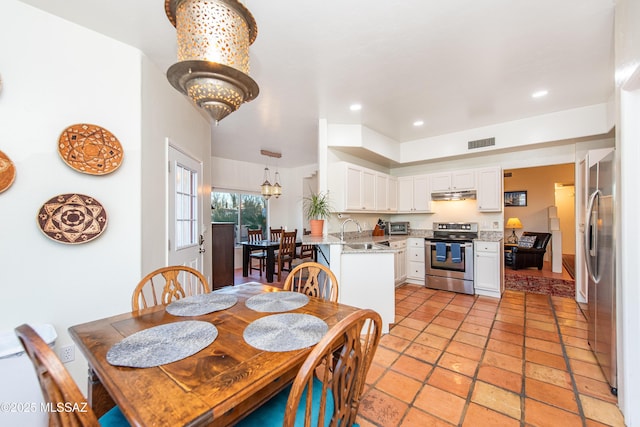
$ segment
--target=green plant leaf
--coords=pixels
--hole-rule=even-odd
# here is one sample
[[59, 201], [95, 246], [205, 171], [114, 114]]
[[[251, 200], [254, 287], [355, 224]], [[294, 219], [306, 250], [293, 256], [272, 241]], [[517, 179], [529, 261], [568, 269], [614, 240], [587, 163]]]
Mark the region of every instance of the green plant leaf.
[[305, 212], [307, 219], [325, 219], [329, 217], [332, 211], [332, 209], [328, 193], [320, 192], [316, 193], [312, 193], [303, 198]]

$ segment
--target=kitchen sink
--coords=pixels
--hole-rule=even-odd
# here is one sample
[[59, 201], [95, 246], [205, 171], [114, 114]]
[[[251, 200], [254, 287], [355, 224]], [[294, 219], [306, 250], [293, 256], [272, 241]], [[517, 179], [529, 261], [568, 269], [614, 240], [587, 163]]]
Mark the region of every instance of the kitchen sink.
[[373, 250], [388, 249], [388, 247], [379, 245], [372, 243], [353, 243], [345, 245], [351, 249], [356, 250]]

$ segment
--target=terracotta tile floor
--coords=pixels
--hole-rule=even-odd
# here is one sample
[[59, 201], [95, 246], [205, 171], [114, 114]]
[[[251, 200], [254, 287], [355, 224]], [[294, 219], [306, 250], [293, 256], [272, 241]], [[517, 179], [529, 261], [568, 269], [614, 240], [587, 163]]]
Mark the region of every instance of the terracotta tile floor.
[[[477, 427], [490, 426], [624, 426], [623, 418], [587, 342], [587, 324], [580, 308], [573, 299], [506, 290], [501, 299], [452, 293], [406, 284], [396, 289], [396, 322], [382, 339], [369, 373], [358, 417], [361, 427], [453, 426]], [[243, 278], [241, 269], [235, 269], [235, 284], [251, 281], [266, 282], [257, 272]], [[531, 269], [532, 274], [551, 275], [551, 271]], [[282, 283], [274, 282], [273, 286], [281, 287]]]
[[587, 325], [581, 310], [573, 299], [507, 290], [500, 300], [434, 290], [414, 285], [404, 285], [396, 289], [396, 322], [387, 335], [383, 336], [369, 373], [358, 417], [361, 426], [512, 426], [624, 426], [624, 421], [600, 369], [587, 344]]

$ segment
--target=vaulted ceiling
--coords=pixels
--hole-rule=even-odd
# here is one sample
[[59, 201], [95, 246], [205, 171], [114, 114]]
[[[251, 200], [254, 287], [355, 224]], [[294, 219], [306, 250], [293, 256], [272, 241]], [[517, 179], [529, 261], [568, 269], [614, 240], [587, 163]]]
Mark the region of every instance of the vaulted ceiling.
[[[251, 48], [251, 76], [260, 85], [260, 96], [220, 122], [213, 130], [212, 152], [214, 156], [263, 163], [260, 148], [282, 152], [281, 167], [292, 167], [316, 162], [318, 118], [326, 118], [329, 123], [361, 124], [399, 142], [404, 142], [608, 101], [614, 91], [613, 44], [614, 0], [451, 0], [443, 1], [421, 0], [243, 0], [258, 24], [258, 38]], [[20, 0], [140, 49], [164, 72], [176, 59], [175, 29], [164, 15], [164, 0], [136, 0], [121, 2], [98, 0]], [[546, 97], [531, 98], [533, 91], [548, 90]], [[349, 108], [353, 102], [363, 105], [356, 113]], [[412, 126], [417, 119], [425, 122], [421, 127]]]

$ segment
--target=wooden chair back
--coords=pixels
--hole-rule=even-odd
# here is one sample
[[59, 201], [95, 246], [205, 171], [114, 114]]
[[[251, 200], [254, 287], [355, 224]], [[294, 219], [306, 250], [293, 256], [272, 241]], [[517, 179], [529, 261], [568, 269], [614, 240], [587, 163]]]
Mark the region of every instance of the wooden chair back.
[[[306, 405], [304, 427], [310, 427], [312, 418], [311, 414], [313, 394], [320, 392], [319, 414], [317, 422], [317, 426], [352, 426], [355, 422], [367, 373], [371, 364], [381, 336], [382, 321], [380, 315], [373, 310], [367, 309], [352, 313], [332, 327], [314, 348], [305, 361], [294, 380], [287, 402], [283, 426], [288, 427], [295, 425], [296, 412], [299, 405]], [[333, 398], [333, 411], [330, 422], [325, 421], [325, 412], [327, 405], [327, 397], [329, 393]], [[313, 380], [315, 372], [319, 373], [322, 387], [312, 388]], [[304, 389], [308, 389], [305, 402], [301, 402]]]
[[204, 275], [197, 270], [186, 266], [168, 266], [156, 270], [148, 274], [141, 280], [133, 291], [132, 300], [132, 311], [136, 311], [160, 304], [167, 304], [173, 301], [192, 295], [207, 293], [212, 291]]
[[251, 243], [255, 243], [259, 242], [263, 240], [263, 236], [262, 231], [261, 229], [248, 229], [248, 241]]
[[287, 263], [288, 267], [288, 270], [291, 270], [291, 265], [296, 256], [296, 249], [297, 229], [289, 232], [284, 230], [281, 236], [279, 247], [276, 259], [278, 270], [278, 282], [281, 282], [281, 274]]
[[[303, 243], [300, 247], [297, 255], [299, 259], [311, 261], [316, 261], [315, 256], [315, 249], [314, 245], [304, 245]], [[303, 227], [303, 235], [310, 235], [311, 231]]]
[[84, 426], [99, 427], [100, 425], [97, 417], [68, 371], [51, 348], [29, 325], [24, 324], [14, 329], [16, 334], [35, 368], [45, 402], [51, 404], [54, 409], [59, 405], [77, 404], [77, 408], [83, 410], [64, 411], [52, 410], [48, 412], [49, 420], [49, 426]]
[[304, 244], [300, 246], [300, 249], [297, 255], [299, 259], [306, 260], [315, 261], [315, 252], [314, 245], [304, 245]]
[[[255, 249], [250, 251], [249, 269], [250, 271], [257, 270], [259, 271], [260, 276], [262, 276], [262, 272], [265, 264], [267, 255], [265, 249]], [[248, 229], [248, 241], [251, 243], [258, 243], [264, 239], [262, 233], [262, 229]], [[257, 269], [251, 260], [256, 259], [259, 261]]]
[[276, 241], [280, 241], [282, 233], [284, 232], [284, 229], [282, 227], [277, 229], [271, 228], [270, 226], [270, 232], [269, 237], [270, 235], [270, 240], [275, 242]]
[[285, 280], [283, 290], [303, 293], [309, 296], [319, 297], [332, 302], [338, 302], [338, 295], [339, 291], [337, 279], [332, 271], [324, 265], [314, 262], [305, 262], [293, 268]]

